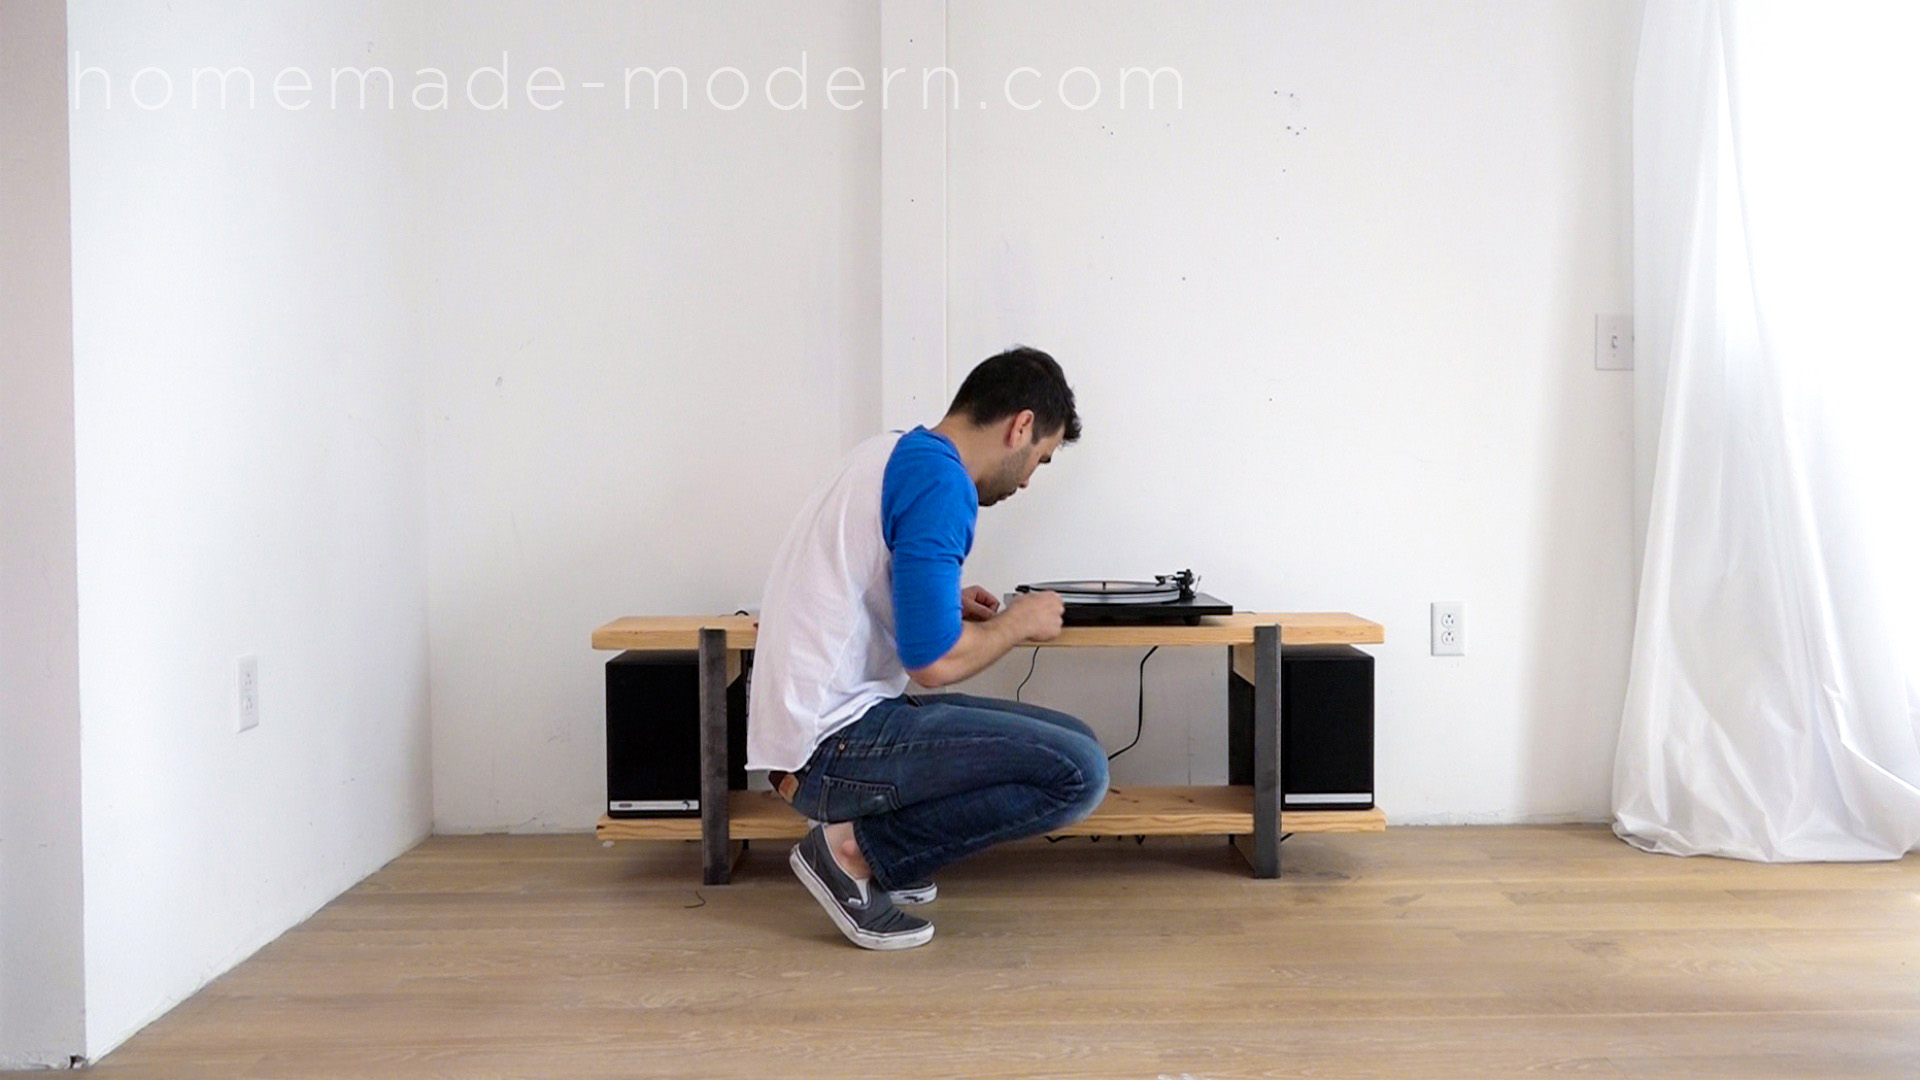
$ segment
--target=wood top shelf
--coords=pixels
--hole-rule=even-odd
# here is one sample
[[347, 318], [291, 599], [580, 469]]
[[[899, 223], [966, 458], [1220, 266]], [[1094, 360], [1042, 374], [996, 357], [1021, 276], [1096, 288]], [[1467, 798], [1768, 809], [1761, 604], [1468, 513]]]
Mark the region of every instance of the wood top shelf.
[[[1202, 786], [1194, 787], [1133, 787], [1112, 789], [1100, 807], [1087, 818], [1052, 835], [1245, 835], [1253, 833], [1252, 788], [1245, 786]], [[770, 792], [732, 791], [729, 805], [730, 839], [798, 839], [808, 826], [806, 820]], [[1342, 810], [1285, 811], [1282, 815], [1281, 832], [1373, 832], [1386, 830], [1386, 814], [1377, 809], [1356, 811]], [[699, 840], [699, 817], [637, 819], [602, 817], [595, 834], [601, 840]]]
[[[1202, 618], [1199, 625], [1118, 625], [1068, 627], [1053, 641], [1035, 644], [1045, 647], [1097, 647], [1239, 645], [1252, 644], [1256, 626], [1279, 624], [1283, 645], [1384, 643], [1384, 630], [1381, 624], [1346, 613], [1243, 613]], [[727, 649], [754, 649], [757, 623], [753, 616], [726, 616], [628, 616], [611, 621], [592, 632], [592, 647], [598, 650], [696, 650], [702, 628], [724, 629]]]

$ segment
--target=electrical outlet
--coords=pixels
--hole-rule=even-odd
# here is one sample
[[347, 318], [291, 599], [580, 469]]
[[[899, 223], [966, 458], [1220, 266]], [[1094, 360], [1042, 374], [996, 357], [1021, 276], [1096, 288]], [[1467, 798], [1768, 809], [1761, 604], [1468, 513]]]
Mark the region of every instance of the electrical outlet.
[[238, 692], [236, 730], [242, 732], [255, 728], [259, 722], [259, 694], [257, 657], [249, 655], [238, 660]]
[[1466, 606], [1463, 601], [1435, 602], [1431, 604], [1431, 656], [1464, 656], [1466, 652]]

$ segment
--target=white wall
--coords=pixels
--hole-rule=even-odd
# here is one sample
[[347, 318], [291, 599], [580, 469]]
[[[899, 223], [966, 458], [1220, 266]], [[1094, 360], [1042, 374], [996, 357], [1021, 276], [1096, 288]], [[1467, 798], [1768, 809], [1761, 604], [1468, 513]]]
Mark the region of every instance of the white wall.
[[[1624, 310], [1628, 288], [1626, 145], [1634, 5], [1214, 4], [1205, 7], [975, 4], [947, 8], [947, 61], [978, 94], [947, 120], [949, 380], [1016, 339], [1055, 350], [1081, 390], [1090, 432], [1026, 497], [986, 516], [970, 576], [1000, 589], [1031, 578], [1192, 568], [1242, 608], [1356, 610], [1389, 626], [1379, 657], [1380, 797], [1398, 822], [1602, 818], [1628, 639], [1628, 377], [1592, 368], [1593, 313]], [[844, 356], [799, 387], [785, 323], [816, 304], [815, 281], [755, 272], [808, 249], [867, 265], [827, 217], [873, 198], [859, 177], [872, 157], [815, 172], [831, 141], [775, 146], [814, 122], [865, 140], [875, 112], [780, 116], [763, 109], [589, 129], [581, 117], [459, 129], [471, 167], [447, 194], [429, 249], [443, 269], [434, 300], [434, 667], [437, 823], [444, 828], [583, 828], [601, 797], [598, 656], [579, 650], [582, 629], [625, 611], [698, 611], [746, 604], [792, 504], [862, 428], [846, 394], [864, 390], [867, 302], [837, 308], [842, 335], [808, 339]], [[1115, 768], [1122, 780], [1209, 781], [1223, 776], [1221, 656], [1163, 653], [1151, 662], [1146, 739]], [[1028, 693], [1086, 715], [1111, 741], [1131, 738], [1136, 654], [1045, 656]], [[830, 31], [794, 14], [764, 37], [709, 20], [659, 27], [646, 60], [756, 68]], [[992, 95], [1020, 64], [1043, 70], [1042, 87], [1077, 64], [1110, 74], [1099, 108], [1011, 111]], [[1113, 74], [1126, 65], [1177, 66], [1188, 90], [1183, 111], [1118, 110]], [[1469, 602], [1471, 656], [1427, 657], [1427, 601]], [[649, 183], [635, 140], [675, 137], [683, 186]], [[781, 174], [777, 184], [707, 176], [717, 159]], [[1026, 668], [1019, 654], [976, 685], [1006, 691]], [[691, 370], [684, 345], [717, 335], [731, 344]], [[576, 22], [540, 31], [560, 54], [586, 28]], [[631, 177], [632, 203], [602, 192], [608, 171]], [[871, 10], [848, 10], [841, 34], [865, 38]]]
[[[972, 92], [946, 122], [948, 385], [980, 358], [1019, 340], [1056, 351], [1078, 387], [1089, 431], [1020, 499], [985, 515], [968, 578], [1003, 590], [1024, 579], [1197, 568], [1211, 588], [1247, 610], [1351, 610], [1385, 622], [1390, 642], [1378, 649], [1379, 796], [1395, 822], [1602, 819], [1630, 631], [1628, 375], [1592, 369], [1592, 317], [1628, 304], [1628, 99], [1636, 6], [1608, 1], [1463, 5], [1400, 3], [947, 5], [947, 62], [986, 99], [1022, 64], [1044, 71], [1032, 92], [1079, 64], [1107, 74], [1105, 103], [1090, 110], [978, 108]], [[597, 118], [583, 111], [440, 124], [426, 233], [429, 258], [436, 827], [443, 829], [581, 829], [593, 822], [602, 796], [600, 662], [583, 644], [589, 628], [620, 613], [719, 611], [750, 603], [789, 513], [842, 447], [874, 428], [876, 110], [776, 114], [761, 102], [725, 116], [701, 107], [686, 115]], [[676, 7], [605, 17], [562, 8], [537, 23], [457, 17], [431, 36], [481, 56], [512, 43], [564, 58], [767, 71], [809, 49], [816, 83], [833, 63], [875, 64], [869, 4], [729, 19]], [[1148, 666], [1147, 736], [1114, 770], [1122, 781], [1209, 782], [1224, 777], [1223, 656], [1162, 651]], [[1028, 694], [1085, 715], [1116, 746], [1132, 736], [1136, 653], [1043, 655]], [[1127, 65], [1178, 67], [1187, 91], [1179, 112], [1119, 111], [1113, 73]], [[1427, 656], [1427, 603], [1466, 600], [1471, 654], [1455, 660]], [[1027, 668], [1021, 652], [975, 683], [1005, 693]]]
[[0, 5], [0, 451], [0, 1068], [62, 1067], [84, 1051], [80, 741], [77, 609], [67, 124], [65, 96], [65, 0], [12, 0]]
[[[384, 62], [405, 42], [396, 5], [309, 0], [272, 4], [175, 0], [171, 4], [75, 2], [70, 13], [71, 48], [114, 78], [111, 107], [83, 71], [72, 126], [80, 679], [83, 727], [87, 1044], [94, 1057], [420, 839], [429, 828], [423, 382], [412, 318], [410, 169], [400, 119], [324, 110], [190, 108], [185, 96], [192, 67], [246, 65], [270, 79], [279, 66]], [[235, 733], [236, 657], [258, 655], [262, 722], [255, 731]], [[152, 112], [133, 107], [127, 80], [145, 66], [171, 74], [177, 100]], [[147, 76], [144, 100], [160, 101], [161, 81]]]
[[[1018, 84], [1029, 94], [1080, 64], [1102, 75], [1106, 96], [1084, 113], [1054, 105], [1021, 115], [964, 107], [953, 115], [949, 162], [950, 366], [955, 386], [973, 361], [1017, 340], [1055, 351], [1077, 388], [1087, 432], [1018, 500], [984, 515], [970, 576], [997, 583], [1096, 574], [1135, 576], [1193, 566], [1210, 590], [1247, 610], [1352, 610], [1387, 626], [1377, 657], [1377, 797], [1395, 822], [1604, 819], [1630, 634], [1630, 374], [1593, 370], [1593, 315], [1625, 311], [1630, 294], [1629, 99], [1637, 7], [1612, 1], [1443, 5], [1413, 1], [1206, 5], [1203, 17], [1158, 4], [1032, 5], [994, 0], [953, 9], [948, 62], [989, 87], [1023, 64], [1049, 75]], [[1114, 767], [1117, 781], [1214, 782], [1222, 779], [1223, 656], [1162, 651], [1149, 663], [1147, 737]], [[1028, 696], [1085, 715], [1114, 747], [1133, 736], [1136, 653], [1103, 657], [1042, 653]], [[1118, 71], [1130, 65], [1177, 68], [1186, 92], [1182, 109], [1118, 106]], [[1468, 603], [1469, 655], [1428, 656], [1428, 602]], [[1022, 655], [985, 679], [1006, 686], [1027, 668]]]
[[[795, 506], [882, 414], [881, 119], [875, 102], [844, 112], [820, 100], [825, 73], [844, 63], [877, 78], [883, 24], [876, 0], [807, 6], [243, 3], [80, 3], [71, 10], [70, 46], [114, 81], [111, 109], [83, 79], [72, 123], [73, 464], [67, 474], [61, 294], [59, 128], [41, 99], [52, 6], [8, 5], [5, 76], [6, 184], [10, 265], [4, 312], [9, 364], [0, 496], [42, 510], [1, 534], [0, 581], [33, 593], [0, 627], [40, 645], [50, 666], [6, 669], [3, 706], [87, 718], [83, 730], [8, 728], [4, 837], [43, 836], [26, 893], [9, 850], [0, 930], [51, 936], [0, 988], [49, 990], [31, 1023], [52, 1056], [79, 1039], [76, 865], [84, 868], [86, 1052], [95, 1056], [407, 846], [425, 830], [584, 829], [602, 800], [602, 700], [590, 627], [618, 613], [722, 610], [755, 602], [766, 562]], [[1013, 68], [1175, 66], [1186, 84], [1180, 111], [965, 108], [946, 118], [944, 175], [895, 177], [946, 191], [946, 257], [943, 291], [949, 387], [980, 357], [1019, 340], [1056, 351], [1079, 388], [1089, 433], [1018, 500], [985, 516], [970, 578], [998, 587], [1045, 576], [1199, 568], [1211, 588], [1248, 609], [1348, 609], [1380, 619], [1380, 791], [1395, 821], [1602, 818], [1630, 621], [1627, 377], [1591, 370], [1591, 317], [1627, 300], [1627, 117], [1634, 5], [1503, 3], [1470, 7], [1401, 3], [949, 5], [942, 29], [949, 65], [990, 90]], [[550, 64], [575, 85], [564, 108], [439, 113], [193, 109], [184, 102], [194, 66], [436, 65], [463, 74], [507, 52], [516, 77]], [[1221, 656], [1162, 653], [1149, 669], [1148, 736], [1115, 770], [1121, 780], [1219, 780]], [[1045, 656], [1028, 695], [1085, 714], [1114, 745], [1131, 736], [1133, 654]], [[693, 108], [656, 112], [577, 85], [639, 64], [676, 65], [695, 75]], [[1426, 656], [1426, 603], [1469, 602], [1471, 656]], [[774, 110], [757, 82], [805, 53], [814, 100], [802, 111]], [[233, 732], [235, 656], [260, 656], [263, 726]], [[724, 65], [752, 73], [754, 94], [739, 112], [714, 109], [698, 79]], [[146, 112], [126, 96], [142, 67], [169, 73], [178, 99]], [[1020, 654], [977, 682], [1005, 692], [1026, 669]]]
[[[1380, 791], [1397, 821], [1505, 821], [1601, 816], [1629, 622], [1626, 377], [1592, 372], [1592, 315], [1626, 303], [1626, 112], [1633, 6], [1598, 3], [1465, 9], [1423, 4], [1213, 4], [1204, 8], [950, 5], [947, 63], [990, 87], [1012, 67], [1176, 65], [1188, 82], [1185, 111], [961, 110], [950, 117], [947, 296], [951, 379], [1014, 339], [1054, 349], [1080, 387], [1090, 432], [1028, 495], [986, 517], [971, 577], [1002, 589], [1026, 578], [1194, 567], [1241, 607], [1350, 609], [1380, 619]], [[349, 398], [400, 463], [421, 440], [434, 736], [434, 821], [445, 830], [585, 828], [601, 800], [601, 655], [585, 649], [590, 626], [627, 611], [708, 611], [752, 603], [787, 514], [879, 416], [879, 112], [824, 109], [817, 92], [831, 66], [877, 69], [880, 10], [867, 3], [719, 12], [698, 4], [589, 9], [470, 4], [409, 12], [420, 45], [408, 60], [466, 72], [507, 53], [517, 75], [552, 64], [575, 86], [562, 110], [463, 111], [403, 119], [419, 170], [410, 182], [379, 172], [406, 164], [374, 120], [276, 128], [218, 147], [298, 161], [297, 132], [370, 167], [351, 176], [220, 168], [162, 139], [160, 190], [119, 178], [117, 218], [97, 214], [80, 254], [113, 232], [154, 239], [150, 254], [254, 216], [313, 222], [313, 206], [260, 206], [287, 186], [360, 221], [345, 234], [397, 280], [322, 307], [403, 339], [406, 298], [417, 298], [424, 391], [398, 369], [346, 369], [334, 412], [307, 391], [293, 417], [318, 428]], [[1116, 769], [1121, 778], [1213, 780], [1220, 773], [1219, 656], [1161, 653], [1150, 670], [1148, 739]], [[1133, 654], [1046, 658], [1028, 692], [1085, 714], [1115, 741], [1131, 735]], [[716, 110], [702, 100], [704, 73], [731, 64], [760, 78], [804, 53], [816, 97], [806, 110]], [[198, 705], [225, 723], [231, 653], [260, 650], [273, 702], [276, 656], [238, 611], [213, 610], [194, 676]], [[235, 355], [214, 350], [197, 393], [148, 375], [137, 396], [203, 422], [296, 386], [298, 376], [217, 393]], [[624, 109], [577, 86], [639, 62], [684, 67], [694, 78], [692, 110]], [[247, 198], [176, 226], [133, 221], [131, 209], [215, 180]], [[124, 438], [128, 395], [89, 373], [83, 312], [83, 481], [91, 432]], [[1424, 655], [1428, 600], [1469, 600], [1473, 654], [1453, 662]], [[175, 453], [175, 488], [217, 486], [228, 450], [262, 434], [245, 426]], [[154, 122], [98, 117], [77, 127], [77, 153], [110, 134], [130, 160], [87, 160], [92, 174], [144, 159]], [[79, 47], [167, 37], [167, 16], [94, 18]], [[358, 489], [403, 549], [405, 471]], [[232, 552], [201, 552], [176, 606], [206, 608]], [[330, 518], [267, 543], [267, 565], [312, 554]], [[199, 248], [226, 290], [273, 279], [219, 265], [230, 245]], [[147, 303], [121, 264], [85, 283]], [[127, 318], [112, 331], [193, 353]], [[1007, 689], [1025, 668], [1021, 654], [980, 683]], [[158, 592], [134, 566], [101, 587]], [[232, 134], [164, 112], [188, 139]], [[422, 393], [426, 430], [405, 430], [398, 416]], [[320, 467], [293, 454], [250, 478]], [[147, 312], [183, 319], [171, 295]], [[282, 253], [320, 240], [281, 234]]]
[[[878, 58], [878, 5], [867, 2], [736, 7], [685, 3], [593, 7], [478, 3], [438, 8], [424, 32], [429, 54], [462, 71], [508, 60], [556, 67], [570, 82], [619, 81], [626, 66], [676, 66], [690, 74], [693, 106], [654, 111], [645, 78], [630, 111], [617, 91], [574, 90], [553, 112], [455, 110], [422, 127], [422, 152], [432, 160], [422, 201], [423, 341], [431, 376], [429, 424], [435, 824], [437, 830], [572, 830], [590, 826], [604, 804], [604, 660], [587, 646], [591, 628], [623, 612], [700, 612], [754, 605], [785, 521], [846, 448], [879, 428], [879, 117], [876, 109], [837, 111], [821, 97], [826, 76], [842, 63], [873, 73]], [[813, 94], [807, 108], [781, 112], [766, 101], [765, 78], [805, 54]], [[753, 78], [753, 98], [731, 113], [706, 102], [707, 74], [730, 65]], [[730, 103], [738, 84], [719, 82], [717, 100]]]
[[[0, 579], [0, 933], [0, 1063], [50, 1063], [101, 1053], [419, 838], [431, 817], [443, 830], [586, 828], [602, 800], [601, 655], [585, 648], [588, 629], [617, 613], [721, 610], [755, 603], [767, 559], [795, 506], [883, 412], [882, 311], [945, 311], [946, 355], [903, 347], [897, 359], [953, 387], [975, 360], [1018, 340], [1055, 350], [1078, 386], [1089, 431], [1023, 498], [986, 516], [969, 578], [1001, 588], [1037, 577], [1193, 568], [1242, 608], [1356, 610], [1388, 624], [1380, 662], [1380, 797], [1396, 822], [1602, 818], [1630, 624], [1628, 377], [1591, 369], [1591, 315], [1626, 308], [1628, 94], [1636, 5], [1611, 3], [953, 4], [888, 8], [908, 42], [884, 44], [877, 0], [805, 6], [246, 3], [73, 3], [68, 47], [109, 74], [112, 107], [83, 76], [71, 122], [72, 321], [68, 340], [65, 131], [56, 100], [61, 3], [14, 1], [0, 24], [0, 228], [3, 232]], [[967, 108], [936, 117], [947, 164], [927, 174], [928, 128], [889, 113], [896, 154], [883, 160], [878, 105], [842, 112], [821, 99], [826, 71], [918, 58], [925, 26], [968, 86], [993, 92], [1013, 67], [1064, 71], [1173, 66], [1185, 82], [1181, 110]], [[193, 67], [441, 66], [462, 75], [505, 54], [516, 78], [549, 64], [574, 84], [562, 109], [422, 113], [384, 110], [191, 107]], [[1121, 781], [1210, 782], [1223, 776], [1219, 655], [1161, 653], [1149, 669], [1147, 737], [1115, 770]], [[1027, 694], [1086, 715], [1114, 746], [1131, 736], [1134, 654], [1048, 654]], [[944, 239], [913, 202], [891, 250], [943, 251], [944, 272], [882, 281], [882, 175], [901, 193], [944, 191]], [[657, 112], [578, 85], [644, 63], [693, 72], [694, 106]], [[1426, 656], [1426, 603], [1469, 602], [1471, 655]], [[260, 657], [263, 726], [234, 733], [234, 660]], [[793, 113], [771, 107], [758, 82], [805, 55], [813, 101]], [[738, 112], [714, 109], [698, 79], [724, 65], [752, 73], [754, 93]], [[151, 112], [131, 101], [129, 79], [148, 66], [170, 77], [176, 98]], [[1026, 669], [1022, 653], [975, 682], [1006, 693]]]

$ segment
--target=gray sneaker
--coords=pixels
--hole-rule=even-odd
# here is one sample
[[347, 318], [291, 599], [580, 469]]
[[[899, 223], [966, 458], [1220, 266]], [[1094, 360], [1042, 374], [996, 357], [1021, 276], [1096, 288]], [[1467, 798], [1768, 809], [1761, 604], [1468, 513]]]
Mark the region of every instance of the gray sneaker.
[[[929, 880], [921, 880], [888, 892], [888, 896], [897, 905], [921, 905], [933, 902], [937, 897], [937, 884]], [[818, 828], [822, 823], [808, 818], [807, 824], [809, 829]]]
[[855, 944], [868, 949], [893, 950], [912, 948], [926, 943], [934, 934], [932, 923], [901, 911], [884, 891], [870, 889], [871, 882], [856, 882], [839, 867], [825, 840], [823, 827], [816, 826], [793, 848], [788, 861], [802, 883], [827, 912], [841, 932]]

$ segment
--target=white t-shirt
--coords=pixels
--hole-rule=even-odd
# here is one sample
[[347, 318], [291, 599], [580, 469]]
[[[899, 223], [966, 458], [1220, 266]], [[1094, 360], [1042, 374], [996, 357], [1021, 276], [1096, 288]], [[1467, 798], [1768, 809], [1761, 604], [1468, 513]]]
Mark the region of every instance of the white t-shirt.
[[853, 450], [841, 475], [807, 501], [776, 553], [763, 597], [749, 698], [747, 768], [793, 771], [805, 766], [817, 745], [831, 733], [859, 719], [876, 702], [902, 694], [910, 682], [896, 647], [888, 549], [883, 536], [881, 513], [883, 476], [900, 433], [890, 432], [866, 440]]

